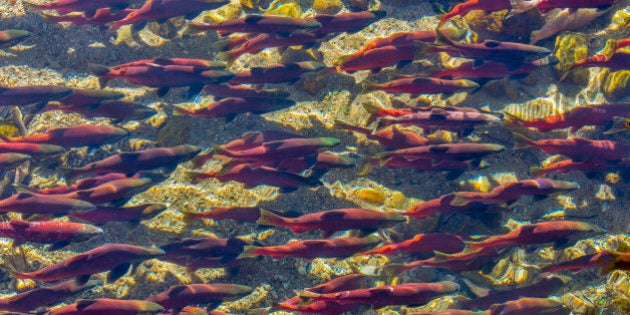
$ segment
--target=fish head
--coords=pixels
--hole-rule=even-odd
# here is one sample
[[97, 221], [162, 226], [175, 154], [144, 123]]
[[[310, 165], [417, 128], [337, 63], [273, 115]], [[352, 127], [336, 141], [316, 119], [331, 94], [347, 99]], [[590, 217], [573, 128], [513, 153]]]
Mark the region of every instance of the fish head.
[[119, 139], [126, 138], [130, 136], [130, 132], [122, 128], [113, 127], [111, 131], [110, 136], [113, 139]]
[[526, 58], [526, 61], [533, 61], [547, 56], [551, 54], [552, 52], [548, 49], [544, 47], [532, 45], [526, 45], [526, 50], [528, 54], [528, 58]]
[[177, 151], [178, 150], [180, 155], [184, 156], [186, 158], [191, 158], [197, 155], [201, 152], [202, 148], [199, 146], [187, 144], [183, 145], [181, 145], [177, 147]]
[[326, 68], [327, 67], [325, 64], [315, 61], [305, 61], [303, 62], [297, 62], [297, 63], [300, 67], [300, 68], [311, 71], [318, 71]]
[[150, 313], [158, 313], [164, 311], [164, 307], [158, 304], [153, 302], [137, 300], [137, 301], [132, 302], [136, 305], [134, 305], [137, 312]]
[[248, 295], [254, 291], [251, 287], [242, 285], [230, 284], [226, 291], [230, 295], [235, 297], [239, 297], [243, 296]]
[[6, 41], [18, 39], [30, 36], [32, 33], [28, 31], [11, 29], [12, 30], [7, 30], [3, 32], [0, 32], [0, 41]]
[[459, 87], [463, 88], [464, 89], [476, 89], [480, 87], [480, 85], [476, 82], [469, 80], [463, 79], [459, 79], [461, 80], [454, 80], [456, 81], [455, 84]]
[[504, 151], [506, 149], [505, 146], [497, 144], [496, 144], [489, 143], [484, 145], [484, 149], [487, 151], [492, 152], [496, 152], [496, 153]]
[[341, 142], [340, 141], [338, 138], [328, 137], [322, 137], [321, 140], [321, 145], [327, 147], [332, 147], [337, 145]]
[[82, 200], [63, 197], [60, 197], [65, 199], [67, 204], [68, 204], [69, 212], [77, 213], [78, 212], [83, 212], [93, 210], [97, 208], [94, 204]]
[[549, 185], [553, 188], [557, 190], [558, 190], [568, 191], [577, 189], [581, 186], [576, 182], [570, 181], [563, 181], [547, 180]]
[[136, 246], [137, 250], [136, 249], [136, 254], [143, 259], [149, 259], [161, 256], [165, 254], [165, 252], [163, 249], [155, 247]]
[[86, 241], [90, 239], [99, 235], [103, 234], [104, 232], [101, 228], [91, 225], [85, 224], [80, 232], [76, 234], [73, 238], [73, 242], [81, 242]]
[[302, 27], [305, 28], [306, 31], [313, 31], [318, 29], [322, 27], [322, 24], [316, 20], [312, 19], [304, 19], [301, 24]]

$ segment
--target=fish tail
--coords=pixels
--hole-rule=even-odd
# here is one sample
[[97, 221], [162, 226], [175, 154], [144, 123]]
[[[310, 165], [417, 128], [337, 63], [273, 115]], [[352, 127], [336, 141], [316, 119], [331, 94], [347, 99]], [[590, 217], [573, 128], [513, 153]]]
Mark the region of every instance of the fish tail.
[[304, 290], [294, 290], [295, 293], [301, 298], [316, 298], [320, 296], [320, 294]]
[[207, 31], [207, 30], [204, 26], [207, 24], [205, 23], [191, 21], [187, 21], [187, 24], [183, 32], [183, 34], [188, 35], [201, 33]]
[[512, 7], [511, 11], [514, 13], [520, 13], [525, 12], [536, 7], [539, 3], [539, 1], [537, 0], [530, 0], [526, 1], [524, 0], [510, 0], [511, 5]]
[[466, 198], [466, 196], [456, 192], [455, 194], [454, 192], [455, 197], [450, 203], [451, 206], [464, 206], [468, 204], [469, 202]]
[[272, 212], [261, 207], [260, 210], [260, 218], [255, 222], [260, 225], [273, 226], [277, 226], [286, 225], [286, 221], [285, 218]]
[[366, 80], [362, 82], [362, 90], [361, 94], [364, 94], [373, 91], [377, 90], [378, 86], [378, 84], [374, 82], [367, 80]]
[[255, 252], [261, 247], [255, 246], [244, 246], [243, 250], [239, 256], [235, 258], [237, 259], [235, 260], [251, 258], [255, 258], [259, 256], [260, 255]]
[[535, 146], [535, 142], [524, 135], [516, 132], [512, 132], [513, 135], [516, 140], [516, 142], [513, 149], [521, 149], [530, 146]]

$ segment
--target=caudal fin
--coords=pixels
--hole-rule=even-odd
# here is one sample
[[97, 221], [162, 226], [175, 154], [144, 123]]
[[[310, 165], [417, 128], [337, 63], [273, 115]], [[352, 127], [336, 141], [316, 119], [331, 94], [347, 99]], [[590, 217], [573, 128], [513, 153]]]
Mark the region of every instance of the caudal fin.
[[256, 252], [257, 248], [258, 249], [260, 248], [257, 246], [244, 246], [242, 253], [237, 257], [236, 258], [237, 260], [250, 258], [254, 258], [259, 256]]

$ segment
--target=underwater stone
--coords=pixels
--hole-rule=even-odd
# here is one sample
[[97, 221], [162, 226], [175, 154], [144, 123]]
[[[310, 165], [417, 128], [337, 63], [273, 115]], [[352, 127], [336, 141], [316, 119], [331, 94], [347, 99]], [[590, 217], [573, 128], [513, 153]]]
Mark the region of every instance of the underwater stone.
[[161, 128], [158, 134], [157, 140], [158, 146], [174, 146], [189, 142], [191, 126], [190, 118], [182, 116], [175, 116], [170, 119], [166, 123], [163, 128]]
[[337, 13], [342, 9], [343, 5], [340, 0], [315, 0], [313, 3], [312, 8], [314, 11], [320, 14], [327, 14], [332, 15]]
[[611, 72], [606, 74], [603, 84], [602, 89], [604, 94], [607, 98], [614, 99], [620, 99], [630, 95], [630, 85], [628, 84], [630, 79], [630, 71], [626, 70], [621, 71]]
[[[559, 60], [558, 64], [554, 67], [561, 78], [568, 68], [577, 61], [588, 57], [588, 43], [586, 38], [584, 35], [577, 33], [568, 33], [557, 36], [555, 44], [554, 54]], [[587, 85], [589, 80], [588, 69], [580, 68], [571, 71], [565, 78], [576, 84], [581, 85]]]

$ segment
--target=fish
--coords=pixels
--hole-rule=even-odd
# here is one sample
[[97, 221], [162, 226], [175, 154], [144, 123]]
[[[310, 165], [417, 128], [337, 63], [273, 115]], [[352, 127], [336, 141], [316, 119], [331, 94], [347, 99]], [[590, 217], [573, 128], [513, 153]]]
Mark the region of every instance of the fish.
[[22, 142], [0, 142], [0, 153], [10, 154], [12, 153], [23, 154], [33, 156], [44, 156], [48, 155], [52, 156], [61, 154], [66, 150], [62, 147], [57, 145]]
[[589, 159], [581, 161], [574, 161], [570, 159], [559, 161], [543, 167], [530, 167], [529, 172], [534, 176], [538, 177], [546, 175], [553, 172], [564, 173], [572, 171], [582, 171], [588, 174], [594, 172], [603, 172], [610, 168], [615, 166], [613, 165], [609, 165], [606, 161]]
[[350, 154], [330, 152], [331, 151], [325, 151], [317, 153], [314, 164], [310, 157], [301, 157], [274, 162], [267, 164], [267, 166], [271, 165], [281, 171], [300, 173], [307, 170], [314, 171], [327, 171], [333, 168], [350, 168], [355, 166], [355, 159], [350, 156]]
[[583, 59], [577, 61], [568, 68], [565, 72], [567, 74], [572, 70], [576, 68], [583, 67], [605, 67], [610, 69], [610, 71], [630, 70], [630, 53], [622, 50], [615, 52], [612, 56], [602, 55], [597, 55]]
[[215, 308], [225, 300], [239, 299], [253, 292], [253, 289], [247, 286], [223, 283], [212, 283], [210, 284], [194, 284], [174, 286], [163, 292], [148, 297], [146, 301], [157, 303], [166, 309], [170, 309], [176, 312], [180, 311], [184, 306], [201, 304], [208, 305], [207, 310], [209, 311]]
[[183, 211], [185, 221], [192, 222], [201, 219], [211, 219], [216, 221], [228, 219], [237, 221], [238, 222], [246, 222], [255, 223], [260, 217], [260, 207], [216, 207], [209, 211], [196, 212]]
[[138, 193], [144, 191], [154, 185], [156, 183], [150, 178], [143, 177], [139, 178], [129, 178], [113, 180], [91, 188], [79, 190], [62, 195], [69, 198], [83, 200], [95, 204], [104, 204], [109, 203], [118, 204], [123, 203]]
[[129, 132], [124, 129], [111, 126], [80, 125], [66, 128], [55, 128], [47, 130], [44, 134], [16, 137], [8, 137], [0, 134], [0, 139], [8, 143], [27, 143], [48, 144], [60, 146], [66, 148], [88, 146], [97, 146], [105, 144], [115, 143], [129, 136]]
[[58, 250], [72, 243], [85, 241], [103, 234], [103, 230], [94, 226], [79, 223], [59, 221], [32, 221], [28, 222], [22, 220], [15, 219], [8, 221], [0, 222], [0, 236], [14, 239], [13, 246], [28, 242], [50, 244], [49, 250]]
[[453, 93], [473, 90], [479, 87], [479, 84], [473, 81], [467, 80], [452, 80], [440, 79], [423, 76], [411, 76], [397, 79], [384, 83], [378, 84], [368, 80], [365, 80], [362, 85], [363, 89], [362, 93], [372, 92], [378, 90], [396, 94], [403, 93], [408, 93], [413, 95], [426, 94], [443, 94], [452, 95]]
[[260, 225], [264, 225], [290, 228], [295, 233], [304, 233], [311, 230], [319, 230], [323, 232], [323, 237], [326, 238], [339, 231], [358, 229], [367, 232], [372, 232], [376, 229], [390, 227], [399, 223], [406, 222], [406, 218], [400, 215], [393, 213], [387, 213], [379, 211], [359, 208], [344, 208], [306, 214], [293, 218], [288, 218], [263, 209], [260, 212], [260, 218], [256, 221]]
[[[68, 193], [79, 190], [88, 189], [92, 188], [105, 183], [109, 182], [113, 180], [129, 178], [126, 174], [120, 173], [110, 173], [105, 175], [82, 179], [71, 185], [61, 185], [59, 184], [52, 187], [47, 188], [43, 189], [39, 189], [30, 187], [18, 186], [18, 191], [28, 191], [33, 193], [49, 195], [55, 195]], [[138, 173], [134, 175], [135, 178], [139, 177], [141, 173]]]
[[[273, 309], [306, 314], [336, 314], [349, 311], [357, 307], [357, 305], [351, 304], [345, 304], [327, 301], [318, 301], [303, 305], [299, 296], [295, 296], [272, 306]], [[327, 282], [311, 288], [304, 289], [305, 291], [322, 294], [365, 288], [365, 284], [367, 276], [359, 273], [353, 273], [333, 279]]]
[[437, 198], [426, 201], [415, 205], [411, 207], [405, 212], [401, 213], [403, 214], [421, 220], [439, 213], [472, 213], [470, 212], [479, 213], [483, 213], [487, 211], [489, 207], [485, 203], [479, 202], [470, 202], [460, 206], [455, 206], [451, 204], [456, 197], [455, 193], [450, 193]]
[[276, 89], [264, 89], [260, 90], [244, 85], [232, 85], [224, 83], [222, 84], [208, 84], [202, 89], [202, 93], [214, 96], [216, 101], [217, 100], [228, 97], [241, 97], [246, 98], [250, 97], [255, 98], [259, 97], [264, 98], [272, 98], [285, 99], [289, 97], [290, 93]]
[[325, 239], [303, 240], [293, 240], [283, 245], [259, 247], [257, 246], [245, 246], [242, 253], [236, 259], [252, 258], [259, 256], [268, 256], [275, 259], [292, 258], [302, 258], [306, 259], [325, 258], [347, 258], [359, 252], [373, 247], [380, 243], [381, 239], [377, 236], [373, 234], [366, 237], [354, 237]]
[[630, 146], [625, 144], [609, 140], [591, 140], [583, 138], [559, 139], [552, 139], [532, 140], [521, 134], [513, 133], [517, 141], [515, 148], [518, 149], [524, 146], [529, 146], [537, 148], [548, 154], [561, 154], [575, 161], [581, 161], [593, 158], [608, 161], [619, 161], [627, 157], [630, 150]]
[[109, 7], [113, 11], [119, 11], [124, 9], [130, 5], [130, 0], [103, 0], [97, 1], [83, 0], [58, 0], [41, 4], [30, 3], [25, 1], [24, 3], [29, 9], [37, 11], [49, 10], [53, 10], [61, 14], [67, 14], [73, 12], [85, 12], [85, 15], [90, 18], [94, 16], [98, 9]]
[[186, 58], [171, 58], [157, 57], [159, 58], [143, 59], [121, 64], [116, 66], [111, 67], [114, 70], [118, 70], [127, 67], [156, 65], [161, 66], [167, 66], [171, 65], [180, 66], [189, 66], [202, 69], [209, 70], [225, 70], [227, 66], [225, 62], [204, 59]]
[[124, 300], [104, 298], [98, 298], [91, 300], [81, 299], [72, 304], [66, 305], [47, 312], [46, 315], [94, 315], [107, 314], [126, 315], [149, 314], [156, 314], [163, 311], [165, 309], [158, 304], [142, 300]]
[[83, 285], [78, 285], [73, 281], [66, 281], [53, 286], [47, 287], [37, 288], [24, 292], [13, 295], [8, 297], [0, 298], [0, 311], [21, 312], [25, 313], [33, 311], [41, 307], [46, 306], [53, 305], [61, 302], [76, 294], [89, 289], [97, 285], [97, 281], [92, 280]]
[[583, 8], [594, 8], [602, 10], [606, 10], [612, 6], [616, 0], [526, 0], [510, 0], [512, 7], [512, 11], [515, 13], [519, 13], [527, 11], [531, 9], [537, 8], [542, 15], [556, 8], [567, 8], [572, 9], [573, 12], [578, 9]]
[[233, 180], [244, 184], [247, 189], [261, 185], [266, 185], [276, 187], [285, 193], [293, 192], [303, 185], [310, 186], [316, 186], [320, 184], [319, 175], [315, 172], [309, 175], [305, 176], [291, 172], [282, 171], [272, 167], [264, 166], [259, 166], [255, 167], [246, 163], [229, 167], [218, 172], [188, 172], [187, 175], [193, 182], [198, 182], [205, 179], [211, 178], [215, 178], [220, 181], [228, 181]]
[[478, 251], [450, 254], [437, 254], [433, 257], [427, 259], [414, 261], [404, 264], [390, 264], [383, 267], [382, 273], [389, 276], [394, 276], [416, 268], [436, 268], [448, 270], [456, 272], [471, 271], [479, 270], [489, 265], [500, 258], [500, 254], [503, 248], [484, 248]]
[[292, 84], [298, 81], [304, 73], [315, 72], [326, 68], [326, 65], [322, 63], [314, 61], [304, 61], [302, 62], [294, 62], [283, 64], [274, 64], [264, 67], [254, 67], [235, 73], [235, 77], [226, 82], [232, 85], [247, 84], [281, 83], [287, 83]]
[[216, 268], [226, 265], [234, 261], [243, 252], [244, 246], [248, 245], [247, 242], [237, 237], [223, 238], [210, 236], [203, 238], [189, 238], [166, 244], [159, 247], [166, 253], [159, 259], [194, 269], [199, 268], [204, 268], [203, 266], [199, 266], [199, 262], [212, 262], [215, 264], [206, 266]]
[[387, 286], [380, 286], [371, 288], [321, 294], [304, 291], [297, 291], [299, 296], [315, 301], [331, 301], [340, 303], [355, 304], [366, 304], [371, 305], [374, 310], [385, 306], [396, 305], [404, 305], [417, 306], [425, 304], [434, 298], [442, 295], [455, 292], [461, 289], [459, 285], [450, 281], [443, 281], [434, 283], [411, 283]]
[[599, 17], [607, 13], [609, 9], [602, 10], [598, 9], [583, 8], [577, 10], [571, 9], [555, 10], [544, 15], [545, 23], [541, 29], [532, 31], [530, 36], [530, 40], [529, 44], [535, 44], [540, 41], [551, 37], [563, 31], [569, 31], [579, 29], [591, 25], [592, 22]]
[[412, 238], [403, 242], [390, 244], [365, 252], [358, 254], [361, 255], [373, 255], [378, 254], [388, 256], [400, 253], [408, 253], [412, 254], [431, 253], [435, 251], [446, 253], [454, 253], [462, 251], [465, 248], [465, 244], [462, 238], [456, 235], [445, 233], [428, 233], [424, 234], [417, 234]]
[[630, 254], [626, 253], [621, 253], [607, 250], [603, 250], [593, 254], [586, 255], [563, 262], [547, 265], [541, 268], [541, 272], [547, 272], [556, 273], [562, 271], [577, 271], [589, 268], [600, 268], [602, 275], [616, 269], [621, 270], [626, 270], [630, 269]]
[[78, 284], [83, 284], [87, 282], [91, 275], [105, 271], [110, 271], [108, 278], [108, 282], [113, 282], [126, 274], [132, 265], [136, 265], [146, 260], [156, 258], [164, 255], [164, 250], [153, 247], [147, 247], [125, 244], [106, 244], [80, 254], [72, 256], [58, 263], [53, 264], [32, 272], [18, 272], [13, 275], [20, 279], [30, 279], [45, 282], [53, 282], [70, 278], [74, 278]]
[[309, 19], [320, 23], [321, 27], [314, 30], [313, 32], [320, 37], [325, 35], [343, 32], [350, 33], [355, 33], [360, 31], [369, 25], [384, 18], [388, 14], [383, 10], [370, 10], [372, 11], [351, 12], [335, 14], [336, 15], [329, 15], [323, 14], [317, 15]]
[[95, 205], [91, 204], [91, 203], [62, 196], [37, 194], [29, 192], [20, 192], [7, 198], [0, 200], [0, 212], [17, 212], [25, 214], [45, 214], [64, 215], [68, 213], [88, 211], [95, 209]]
[[26, 161], [30, 159], [30, 155], [18, 153], [0, 153], [0, 167], [3, 168], [10, 168], [16, 165]]
[[560, 220], [556, 221], [548, 221], [531, 224], [523, 225], [505, 234], [489, 237], [481, 241], [466, 243], [471, 249], [481, 249], [490, 247], [495, 248], [507, 245], [527, 245], [553, 243], [557, 247], [564, 245], [569, 245], [582, 238], [586, 234], [591, 233], [602, 233], [605, 231], [601, 227], [587, 223], [578, 221]]
[[491, 290], [485, 296], [476, 298], [472, 300], [462, 303], [461, 308], [466, 310], [483, 309], [490, 307], [494, 304], [502, 303], [524, 297], [536, 298], [537, 297], [546, 297], [552, 294], [556, 291], [565, 286], [568, 279], [565, 277], [550, 275], [544, 275], [539, 281], [527, 286], [498, 291], [499, 290]]
[[566, 306], [561, 302], [552, 299], [542, 298], [524, 297], [516, 300], [510, 301], [503, 303], [490, 306], [489, 315], [522, 315], [535, 314], [558, 315], [570, 315], [572, 312], [570, 308]]
[[6, 48], [14, 46], [27, 39], [27, 38], [33, 34], [31, 32], [24, 30], [11, 29], [9, 30], [0, 31], [0, 48]]
[[239, 114], [250, 112], [256, 114], [261, 114], [282, 109], [296, 105], [296, 102], [288, 99], [259, 97], [228, 97], [208, 104], [204, 107], [196, 109], [187, 109], [174, 106], [175, 114], [181, 114], [195, 117], [208, 118], [212, 118], [225, 117], [227, 121], [231, 121]]
[[440, 27], [453, 17], [458, 16], [463, 17], [469, 12], [475, 10], [481, 10], [487, 13], [490, 12], [505, 10], [509, 10], [512, 8], [512, 4], [510, 0], [469, 0], [462, 3], [457, 4], [453, 9], [439, 17], [440, 20], [438, 24], [438, 28]]
[[[109, 90], [89, 89], [78, 89], [74, 88], [76, 89], [72, 89], [72, 93], [60, 99], [55, 101], [64, 105], [69, 105], [83, 107], [85, 106], [98, 104], [105, 101], [115, 101], [125, 97], [124, 93]], [[47, 106], [51, 104], [49, 103]]]
[[546, 197], [551, 194], [566, 192], [578, 189], [580, 187], [578, 183], [569, 181], [560, 181], [544, 178], [535, 178], [512, 182], [501, 185], [494, 188], [489, 192], [454, 192], [455, 198], [449, 203], [453, 206], [464, 206], [470, 203], [475, 202], [491, 203], [512, 202], [525, 195]]
[[138, 151], [124, 152], [119, 153], [98, 161], [90, 163], [82, 167], [76, 168], [65, 168], [64, 171], [67, 175], [74, 176], [84, 174], [104, 174], [112, 172], [117, 172], [127, 173], [160, 168], [171, 168], [176, 166], [180, 163], [192, 159], [201, 151], [200, 147], [192, 145], [178, 145], [180, 146], [152, 148]]
[[113, 119], [117, 122], [131, 121], [136, 120], [144, 120], [158, 113], [156, 110], [138, 103], [123, 101], [102, 101], [104, 102], [82, 105], [68, 105], [61, 103], [56, 104], [50, 103], [44, 107], [43, 111], [59, 110], [66, 113], [77, 113], [87, 118], [104, 117]]
[[414, 125], [423, 128], [427, 133], [435, 130], [447, 130], [459, 132], [465, 135], [470, 133], [478, 125], [496, 125], [502, 122], [500, 118], [490, 114], [477, 111], [470, 111], [466, 109], [449, 108], [445, 109], [435, 107], [428, 111], [417, 111], [409, 113], [403, 113], [394, 117], [388, 117], [389, 115], [377, 118], [377, 126], [382, 127], [396, 124], [409, 125]]
[[50, 101], [60, 99], [73, 93], [72, 89], [63, 86], [49, 85], [36, 85], [34, 86], [4, 87], [0, 87], [0, 106], [21, 106], [35, 104], [41, 104], [37, 107], [42, 107]]
[[551, 56], [529, 62], [524, 63], [515, 69], [504, 63], [492, 61], [488, 61], [480, 65], [476, 66], [474, 61], [465, 62], [454, 68], [446, 69], [431, 74], [431, 77], [451, 79], [465, 79], [472, 80], [482, 85], [491, 80], [506, 77], [513, 79], [521, 79], [526, 77], [533, 71], [538, 68], [558, 63], [558, 58]]
[[205, 84], [216, 84], [226, 82], [235, 77], [230, 71], [224, 70], [209, 69], [185, 65], [160, 65], [154, 64], [118, 67], [110, 68], [104, 65], [90, 64], [90, 70], [99, 77], [99, 83], [102, 89], [107, 85], [109, 81], [115, 78], [122, 78], [133, 84], [157, 88], [157, 94], [161, 97], [167, 94], [171, 87], [189, 87], [188, 97], [191, 97], [198, 94], [202, 89]]
[[489, 143], [450, 143], [446, 144], [442, 144], [422, 146], [382, 152], [375, 155], [384, 164], [388, 159], [400, 157], [408, 160], [420, 159], [435, 160], [449, 160], [462, 161], [478, 159], [482, 158], [488, 155], [504, 151], [505, 147], [501, 145]]
[[68, 217], [79, 220], [89, 222], [96, 225], [103, 225], [110, 222], [119, 221], [123, 221], [128, 222], [135, 226], [142, 220], [149, 220], [168, 208], [161, 204], [142, 204], [135, 206], [120, 207], [102, 206], [97, 206], [97, 209], [76, 213], [72, 213], [68, 214]]
[[602, 126], [612, 122], [615, 117], [627, 117], [630, 113], [630, 104], [624, 103], [608, 103], [603, 104], [584, 106], [579, 106], [575, 107], [570, 110], [563, 113], [545, 117], [525, 120], [506, 113], [506, 124], [520, 127], [533, 128], [541, 132], [547, 132], [559, 129], [570, 128], [570, 132], [573, 133], [583, 126], [588, 125]]
[[280, 36], [276, 34], [263, 33], [251, 38], [249, 38], [239, 46], [230, 50], [221, 52], [216, 55], [217, 58], [221, 60], [225, 60], [229, 63], [233, 63], [238, 58], [244, 54], [248, 53], [252, 54], [256, 54], [268, 48], [279, 47], [283, 50], [285, 48], [289, 46], [312, 46], [317, 42], [318, 38], [316, 34], [312, 32], [294, 32], [284, 36]]
[[42, 13], [42, 15], [46, 21], [57, 23], [64, 22], [71, 23], [75, 25], [97, 25], [104, 26], [109, 23], [117, 21], [122, 19], [135, 10], [127, 8], [117, 11], [117, 12], [108, 7], [97, 9], [91, 17], [85, 13], [78, 13], [74, 12], [63, 15], [53, 15]]
[[147, 22], [156, 21], [162, 23], [169, 19], [174, 17], [183, 16], [187, 19], [191, 19], [197, 16], [203, 11], [217, 9], [230, 1], [223, 0], [148, 0], [138, 9], [130, 13], [124, 18], [111, 24], [110, 27], [110, 32], [114, 31], [125, 25], [134, 24], [133, 30], [138, 30], [145, 26]]
[[397, 68], [401, 68], [415, 60], [416, 50], [415, 46], [389, 45], [366, 50], [363, 54], [357, 56], [351, 55], [347, 56], [343, 56], [337, 60], [336, 67], [329, 70], [329, 72], [334, 70], [338, 72], [343, 71], [348, 73], [352, 73], [363, 70], [370, 70], [371, 73], [378, 73], [383, 68], [395, 65]]
[[323, 149], [333, 147], [340, 143], [339, 139], [331, 137], [320, 137], [318, 138], [291, 138], [265, 142], [258, 146], [252, 148], [240, 150], [233, 150], [218, 146], [213, 147], [215, 154], [222, 155], [240, 161], [276, 161], [316, 154]]
[[223, 22], [214, 22], [208, 23], [188, 21], [184, 34], [195, 34], [211, 30], [217, 31], [221, 37], [233, 33], [250, 33], [259, 34], [263, 33], [276, 34], [280, 36], [287, 37], [292, 33], [299, 32], [312, 32], [322, 27], [321, 23], [315, 20], [271, 15], [247, 15], [242, 18], [229, 19]]

